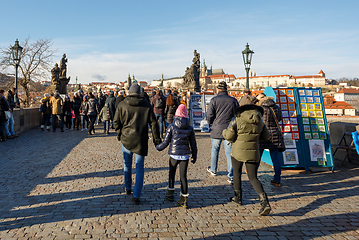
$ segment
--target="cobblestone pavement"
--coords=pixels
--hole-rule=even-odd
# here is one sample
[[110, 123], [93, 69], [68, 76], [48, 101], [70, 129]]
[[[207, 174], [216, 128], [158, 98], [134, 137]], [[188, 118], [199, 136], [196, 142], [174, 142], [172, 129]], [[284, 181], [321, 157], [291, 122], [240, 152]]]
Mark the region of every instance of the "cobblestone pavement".
[[[263, 217], [258, 215], [260, 206], [255, 192], [249, 182], [247, 176], [243, 175], [244, 205], [240, 206], [227, 202], [233, 191], [233, 187], [227, 183], [225, 154], [222, 147], [219, 164], [219, 175], [215, 177], [207, 175], [206, 168], [210, 163], [211, 142], [208, 134], [196, 133], [199, 150], [199, 156], [196, 164], [190, 164], [188, 173], [189, 185], [189, 209], [178, 208], [175, 203], [164, 200], [167, 183], [169, 157], [166, 151], [157, 152], [151, 142], [149, 152], [145, 160], [145, 182], [140, 206], [134, 205], [130, 196], [123, 193], [123, 161], [121, 151], [121, 143], [117, 141], [115, 133], [106, 136], [97, 126], [96, 134], [90, 137], [84, 132], [72, 131], [42, 132], [37, 128], [21, 134], [19, 138], [0, 143], [0, 239], [127, 239], [138, 238], [163, 239], [359, 239], [359, 199], [358, 195], [359, 167], [345, 162], [345, 167], [333, 173], [329, 171], [315, 173], [283, 172], [282, 187], [275, 187], [269, 184], [274, 171], [264, 163], [260, 166], [259, 177], [268, 195], [273, 210], [269, 216]], [[176, 181], [176, 199], [179, 199], [179, 182]], [[176, 180], [180, 180], [177, 172]]]

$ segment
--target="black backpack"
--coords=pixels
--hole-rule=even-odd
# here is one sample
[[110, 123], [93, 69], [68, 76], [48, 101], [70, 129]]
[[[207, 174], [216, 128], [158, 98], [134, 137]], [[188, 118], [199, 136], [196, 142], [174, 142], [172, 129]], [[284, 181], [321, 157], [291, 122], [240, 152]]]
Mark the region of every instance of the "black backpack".
[[47, 105], [46, 107], [46, 102], [44, 103], [42, 103], [40, 107], [40, 112], [44, 113], [46, 111]]
[[159, 99], [156, 99], [154, 107], [159, 108], [163, 108], [163, 100], [161, 98], [157, 98]]

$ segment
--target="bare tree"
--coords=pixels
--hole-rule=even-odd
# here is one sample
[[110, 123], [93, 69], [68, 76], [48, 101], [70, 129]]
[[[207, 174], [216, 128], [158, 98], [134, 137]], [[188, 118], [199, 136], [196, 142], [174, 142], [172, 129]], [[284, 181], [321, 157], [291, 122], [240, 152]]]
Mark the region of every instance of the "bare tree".
[[[32, 43], [31, 44], [28, 37], [24, 42], [20, 44], [23, 48], [21, 55], [21, 60], [19, 66], [19, 74], [18, 78], [19, 84], [24, 89], [25, 93], [25, 99], [23, 99], [23, 103], [25, 107], [28, 107], [30, 103], [30, 90], [33, 85], [35, 81], [39, 81], [43, 79], [48, 79], [51, 77], [49, 76], [51, 69], [50, 65], [52, 62], [52, 58], [56, 51], [51, 49], [52, 43], [52, 39], [40, 39]], [[10, 67], [15, 65], [12, 59], [11, 54], [11, 46], [0, 50], [0, 66], [3, 71]]]

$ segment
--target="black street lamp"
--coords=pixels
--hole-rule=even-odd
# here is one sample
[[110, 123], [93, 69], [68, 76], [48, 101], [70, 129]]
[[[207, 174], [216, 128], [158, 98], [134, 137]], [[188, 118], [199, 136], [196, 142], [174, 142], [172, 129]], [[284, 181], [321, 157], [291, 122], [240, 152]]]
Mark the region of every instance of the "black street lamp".
[[15, 76], [15, 90], [17, 90], [18, 72], [18, 68], [21, 58], [22, 49], [23, 49], [19, 44], [18, 38], [17, 40], [16, 38], [15, 45], [11, 48], [12, 54], [12, 58], [15, 64], [15, 71], [16, 69]]
[[246, 71], [246, 88], [249, 89], [249, 72], [251, 64], [252, 56], [254, 52], [253, 51], [249, 49], [249, 47], [248, 42], [244, 51], [242, 51], [242, 52], [244, 64]]

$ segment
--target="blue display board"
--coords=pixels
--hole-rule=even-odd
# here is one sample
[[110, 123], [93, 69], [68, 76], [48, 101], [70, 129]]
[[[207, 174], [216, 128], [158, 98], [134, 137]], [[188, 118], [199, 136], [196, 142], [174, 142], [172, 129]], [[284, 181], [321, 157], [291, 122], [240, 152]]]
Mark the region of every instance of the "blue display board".
[[[279, 124], [282, 131], [286, 147], [286, 151], [279, 155], [281, 162], [283, 168], [304, 168], [308, 172], [310, 168], [325, 167], [330, 168], [334, 171], [334, 166], [326, 117], [324, 108], [322, 92], [321, 88], [301, 88], [293, 87], [291, 88], [277, 88], [273, 89], [276, 95], [276, 104], [280, 107], [282, 114], [282, 120]], [[270, 155], [265, 151], [262, 157], [262, 161], [272, 165]]]

